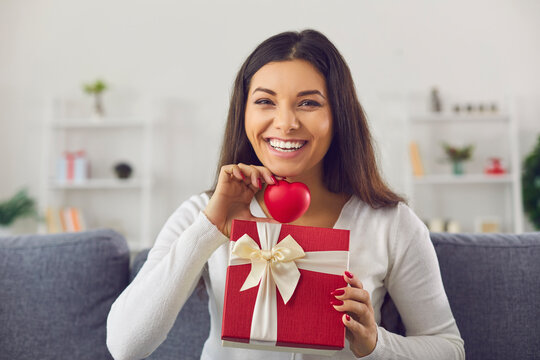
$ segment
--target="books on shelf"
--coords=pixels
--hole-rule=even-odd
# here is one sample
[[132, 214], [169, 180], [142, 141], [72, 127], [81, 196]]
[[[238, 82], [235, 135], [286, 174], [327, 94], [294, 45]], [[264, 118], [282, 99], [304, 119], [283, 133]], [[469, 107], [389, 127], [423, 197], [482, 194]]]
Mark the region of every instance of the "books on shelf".
[[47, 232], [50, 233], [73, 232], [77, 232], [86, 230], [85, 220], [81, 210], [74, 207], [68, 207], [60, 208], [50, 207], [46, 209], [45, 219], [46, 217]]
[[409, 148], [411, 162], [413, 174], [416, 177], [420, 177], [424, 176], [424, 170], [422, 160], [420, 154], [419, 148], [417, 143], [413, 141], [413, 142], [410, 143]]

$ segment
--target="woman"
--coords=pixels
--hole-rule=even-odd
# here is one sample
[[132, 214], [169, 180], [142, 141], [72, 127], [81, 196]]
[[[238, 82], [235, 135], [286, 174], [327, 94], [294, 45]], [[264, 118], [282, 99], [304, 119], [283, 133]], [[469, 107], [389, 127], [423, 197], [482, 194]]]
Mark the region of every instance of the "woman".
[[[299, 33], [287, 32], [271, 37], [259, 45], [241, 67], [235, 82], [215, 185], [212, 191], [191, 197], [178, 208], [163, 227], [141, 271], [114, 303], [109, 314], [107, 344], [115, 359], [140, 359], [155, 350], [165, 338], [181, 308], [202, 275], [210, 298], [211, 329], [201, 359], [287, 359], [291, 354], [221, 347], [220, 335], [226, 270], [228, 258], [228, 238], [233, 219], [275, 222], [269, 215], [263, 200], [264, 188], [283, 176], [289, 181], [301, 181], [309, 187], [313, 199], [308, 211], [291, 224], [350, 229], [350, 271], [342, 274], [349, 286], [331, 292], [335, 299], [328, 305], [343, 313], [342, 321], [346, 327], [347, 347], [332, 357], [339, 360], [360, 357], [368, 359], [464, 359], [464, 348], [443, 287], [437, 260], [427, 229], [399, 197], [385, 185], [378, 172], [365, 116], [357, 98], [349, 69], [338, 51], [324, 35], [312, 30]], [[393, 298], [407, 330], [407, 338], [392, 333], [379, 326], [381, 305], [387, 290]], [[319, 356], [298, 354], [296, 358], [315, 359]]]

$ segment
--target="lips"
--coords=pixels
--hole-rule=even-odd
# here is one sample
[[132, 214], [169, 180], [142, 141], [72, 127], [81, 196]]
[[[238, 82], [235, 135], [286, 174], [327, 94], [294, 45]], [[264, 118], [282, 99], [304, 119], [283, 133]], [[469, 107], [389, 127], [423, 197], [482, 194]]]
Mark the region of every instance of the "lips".
[[298, 139], [289, 139], [271, 138], [267, 138], [266, 141], [272, 148], [278, 151], [289, 152], [296, 151], [302, 148], [307, 142], [306, 140]]
[[266, 141], [266, 145], [269, 153], [272, 156], [283, 159], [295, 159], [305, 152], [307, 147], [308, 142], [304, 141], [301, 147], [296, 149], [289, 149], [285, 148], [283, 149], [279, 147], [273, 147], [270, 142], [271, 141]]

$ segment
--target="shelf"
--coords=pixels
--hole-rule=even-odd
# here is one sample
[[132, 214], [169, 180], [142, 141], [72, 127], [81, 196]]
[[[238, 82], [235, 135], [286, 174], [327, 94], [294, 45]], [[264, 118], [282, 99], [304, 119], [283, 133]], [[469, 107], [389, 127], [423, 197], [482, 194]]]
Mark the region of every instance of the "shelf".
[[496, 175], [475, 174], [453, 175], [442, 175], [429, 175], [421, 177], [417, 177], [412, 180], [415, 185], [436, 184], [512, 184], [512, 174]]
[[70, 119], [62, 121], [55, 122], [50, 125], [54, 129], [110, 129], [117, 128], [121, 129], [126, 128], [143, 128], [148, 125], [147, 122], [142, 119], [124, 118], [105, 118], [98, 121], [90, 119]]
[[77, 189], [83, 190], [104, 189], [102, 190], [111, 189], [137, 189], [143, 187], [143, 182], [139, 179], [129, 179], [125, 180], [115, 179], [109, 179], [105, 178], [101, 179], [97, 178], [95, 179], [90, 179], [83, 182], [70, 182], [66, 183], [60, 182], [56, 180], [51, 180], [49, 183], [49, 188], [52, 189], [62, 190]]
[[432, 124], [441, 123], [467, 123], [490, 122], [499, 122], [504, 123], [509, 122], [509, 116], [504, 114], [498, 114], [496, 113], [492, 114], [488, 113], [482, 114], [466, 114], [440, 113], [435, 113], [429, 114], [415, 116], [410, 119], [414, 123], [434, 123]]

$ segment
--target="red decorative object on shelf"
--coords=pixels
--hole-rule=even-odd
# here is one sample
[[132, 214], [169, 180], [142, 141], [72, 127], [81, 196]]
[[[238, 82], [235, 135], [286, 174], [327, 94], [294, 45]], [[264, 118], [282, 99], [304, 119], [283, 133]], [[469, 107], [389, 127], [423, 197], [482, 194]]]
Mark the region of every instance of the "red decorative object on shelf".
[[490, 164], [486, 167], [485, 172], [486, 174], [493, 175], [498, 175], [505, 174], [507, 173], [506, 169], [504, 169], [501, 163], [501, 159], [499, 158], [490, 158]]

